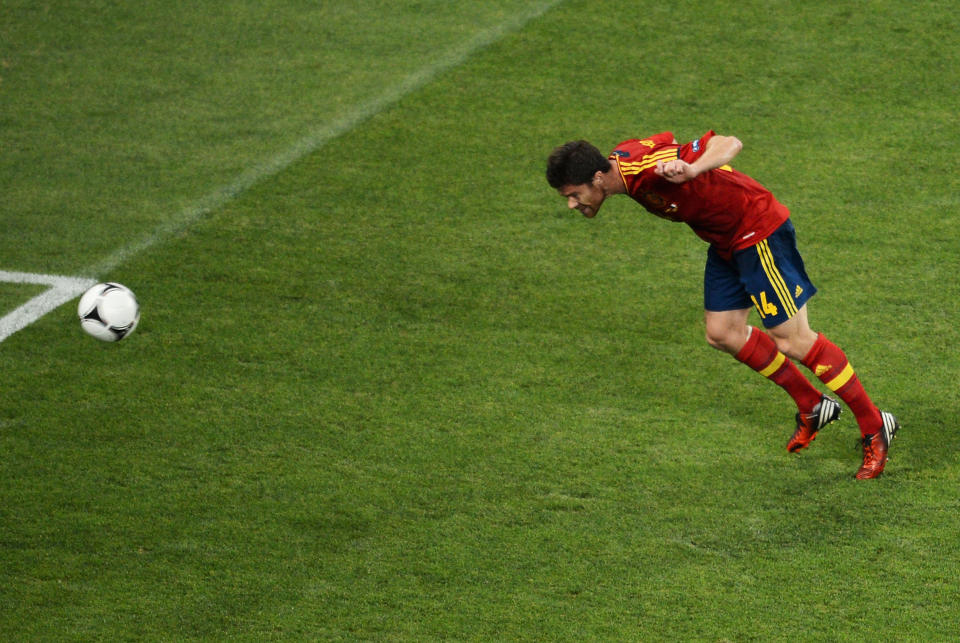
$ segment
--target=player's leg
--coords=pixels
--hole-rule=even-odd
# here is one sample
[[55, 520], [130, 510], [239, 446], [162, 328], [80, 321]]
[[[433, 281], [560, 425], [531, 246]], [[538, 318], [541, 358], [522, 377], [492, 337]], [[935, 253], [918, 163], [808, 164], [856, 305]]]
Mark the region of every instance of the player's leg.
[[[802, 259], [797, 250], [793, 226], [788, 222], [756, 247], [737, 254], [741, 264], [759, 264], [762, 273], [751, 272], [752, 280], [748, 287], [767, 328], [779, 349], [807, 367], [849, 406], [856, 418], [864, 441], [865, 461], [857, 477], [874, 477], [880, 473], [886, 460], [886, 448], [899, 426], [892, 415], [881, 412], [870, 399], [842, 350], [823, 335], [812, 330], [809, 325], [806, 301], [817, 291], [806, 275]], [[798, 430], [787, 446], [793, 450], [806, 446], [803, 442], [807, 435], [815, 436], [816, 423], [822, 421], [825, 407], [821, 407], [820, 416], [816, 422], [808, 421], [798, 422]]]
[[797, 347], [794, 353], [799, 361], [813, 372], [828, 388], [839, 396], [853, 411], [863, 436], [877, 432], [882, 424], [882, 420], [879, 409], [873, 404], [844, 352], [821, 333], [812, 332], [807, 324], [806, 330], [813, 335], [813, 342], [806, 338], [801, 342], [796, 341], [797, 330], [777, 327], [769, 330], [779, 345]]
[[704, 294], [706, 340], [713, 347], [731, 354], [738, 360], [780, 386], [792, 397], [800, 412], [809, 414], [820, 401], [820, 393], [799, 370], [776, 346], [772, 338], [761, 330], [748, 324], [751, 300], [742, 283], [736, 263], [722, 258], [710, 247], [705, 271]]
[[772, 338], [779, 349], [791, 358], [799, 362], [806, 356], [818, 338], [818, 334], [811, 329], [809, 325], [807, 306], [803, 303], [792, 317], [777, 325], [767, 328], [767, 332]]
[[[736, 252], [734, 258], [742, 285], [767, 331], [770, 342], [784, 359], [792, 365], [806, 355], [818, 336], [809, 328], [805, 303], [817, 291], [805, 273], [801, 259], [795, 248], [795, 241], [792, 224], [788, 221], [772, 235], [755, 246]], [[838, 402], [820, 392], [801, 375], [809, 387], [802, 398], [798, 399], [798, 412], [796, 416], [796, 429], [786, 448], [792, 452], [806, 448], [815, 438], [819, 430], [840, 416], [841, 407]]]
[[778, 346], [788, 354], [802, 356], [798, 359], [847, 404], [854, 413], [860, 429], [864, 453], [864, 462], [857, 474], [858, 479], [873, 478], [881, 474], [886, 464], [889, 445], [899, 427], [899, 423], [892, 414], [880, 411], [871, 400], [843, 351], [822, 334], [809, 330], [805, 306], [801, 309], [802, 317], [798, 315], [793, 320], [801, 323], [785, 324], [769, 329]]
[[851, 408], [864, 436], [876, 432], [882, 423], [880, 412], [870, 399], [842, 350], [823, 335], [812, 330], [809, 324], [806, 301], [791, 296], [793, 292], [808, 293], [808, 298], [815, 289], [809, 281], [796, 248], [792, 225], [786, 225], [753, 249], [743, 252], [748, 256], [757, 255], [756, 260], [763, 268], [763, 275], [749, 285], [755, 301], [759, 299], [768, 306], [768, 312], [786, 311], [788, 316], [767, 314], [764, 323], [780, 350], [807, 367]]
[[840, 397], [854, 413], [860, 430], [864, 453], [864, 462], [857, 474], [858, 478], [872, 478], [881, 474], [885, 466], [889, 445], [899, 427], [898, 421], [892, 414], [882, 411], [874, 404], [864, 388], [857, 374], [842, 350], [821, 333], [817, 333], [817, 337], [810, 349], [801, 361], [808, 368], [830, 389]]
[[705, 311], [705, 322], [708, 343], [715, 348], [729, 353], [739, 361], [775, 383], [785, 390], [795, 402], [800, 413], [810, 413], [821, 400], [821, 394], [799, 370], [791, 359], [778, 349], [773, 339], [761, 329], [749, 325], [747, 321], [751, 308], [732, 311]]

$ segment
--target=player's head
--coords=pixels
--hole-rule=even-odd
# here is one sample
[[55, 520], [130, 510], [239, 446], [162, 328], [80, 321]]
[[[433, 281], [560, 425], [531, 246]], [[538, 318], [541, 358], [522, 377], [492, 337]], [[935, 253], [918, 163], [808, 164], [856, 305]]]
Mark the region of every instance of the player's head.
[[608, 194], [603, 188], [602, 177], [613, 168], [610, 162], [594, 145], [586, 141], [581, 140], [567, 143], [556, 148], [548, 159], [546, 175], [549, 184], [567, 199], [568, 207], [579, 210], [583, 215], [589, 218], [594, 217]]
[[553, 188], [558, 189], [565, 185], [579, 185], [592, 182], [597, 172], [605, 173], [611, 169], [611, 163], [595, 146], [584, 140], [566, 143], [556, 148], [549, 157], [546, 174], [548, 182]]

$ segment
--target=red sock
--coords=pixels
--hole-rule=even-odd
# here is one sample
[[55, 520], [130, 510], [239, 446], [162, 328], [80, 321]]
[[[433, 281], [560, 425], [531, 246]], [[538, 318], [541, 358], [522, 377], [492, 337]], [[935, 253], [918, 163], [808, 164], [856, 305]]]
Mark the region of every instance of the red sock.
[[801, 362], [809, 369], [850, 407], [856, 418], [862, 435], [876, 433], [883, 424], [880, 412], [870, 399], [842, 350], [820, 333], [817, 340]]
[[821, 394], [799, 370], [791, 360], [778, 350], [772, 338], [758, 328], [752, 327], [746, 343], [735, 356], [736, 359], [782, 387], [795, 401], [800, 412], [809, 413], [820, 402]]

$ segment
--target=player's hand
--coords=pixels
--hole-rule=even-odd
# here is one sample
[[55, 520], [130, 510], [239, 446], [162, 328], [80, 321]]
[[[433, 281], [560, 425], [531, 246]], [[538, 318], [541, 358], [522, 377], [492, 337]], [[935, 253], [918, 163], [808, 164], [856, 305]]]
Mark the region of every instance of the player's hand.
[[658, 161], [655, 169], [655, 173], [669, 181], [675, 183], [683, 183], [691, 180], [697, 176], [695, 169], [688, 163], [680, 159], [676, 159], [665, 162]]

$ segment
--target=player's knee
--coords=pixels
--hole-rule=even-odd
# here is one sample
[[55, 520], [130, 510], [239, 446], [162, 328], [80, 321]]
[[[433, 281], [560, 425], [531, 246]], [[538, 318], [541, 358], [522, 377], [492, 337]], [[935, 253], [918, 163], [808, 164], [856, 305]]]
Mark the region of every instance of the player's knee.
[[774, 335], [771, 335], [778, 350], [785, 355], [790, 355], [796, 352], [794, 348], [795, 343], [792, 337], [782, 337]]
[[736, 354], [748, 339], [750, 328], [747, 323], [747, 316], [750, 311], [730, 311], [718, 313], [707, 311], [705, 315], [705, 337], [707, 344], [716, 349], [733, 354]]
[[779, 336], [771, 334], [779, 351], [792, 359], [800, 360], [803, 359], [812, 347], [817, 338], [817, 333], [792, 334], [785, 336]]
[[714, 348], [726, 352], [735, 352], [739, 344], [743, 344], [740, 340], [742, 334], [731, 328], [725, 325], [713, 325], [708, 324], [706, 328], [705, 337], [707, 344]]
[[817, 338], [817, 333], [807, 329], [802, 329], [798, 331], [789, 333], [778, 332], [775, 328], [770, 334], [774, 341], [776, 346], [779, 351], [792, 359], [802, 359], [809, 351]]
[[723, 344], [723, 338], [715, 333], [711, 333], [710, 329], [708, 328], [705, 334], [705, 338], [708, 345], [715, 349], [720, 350], [725, 350]]

